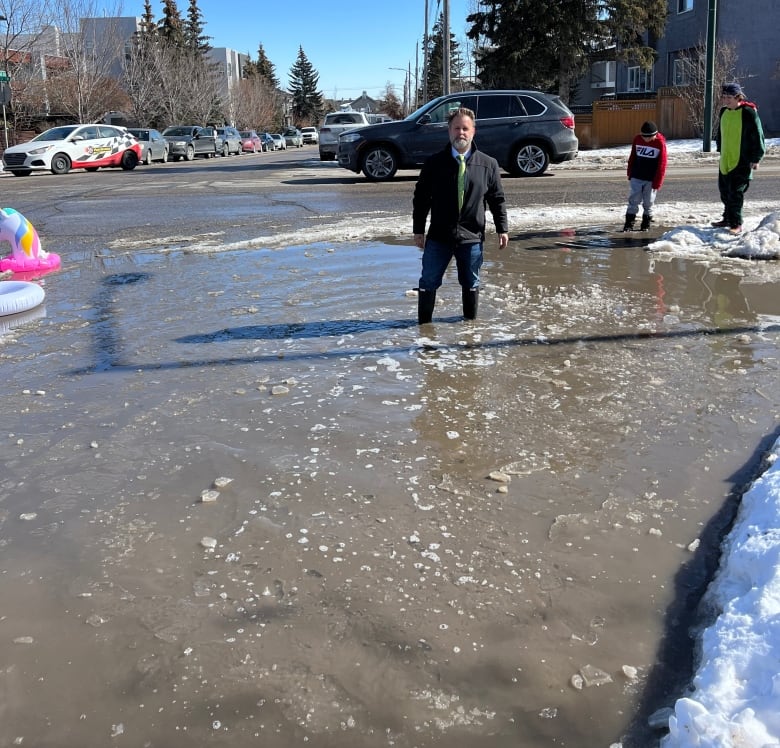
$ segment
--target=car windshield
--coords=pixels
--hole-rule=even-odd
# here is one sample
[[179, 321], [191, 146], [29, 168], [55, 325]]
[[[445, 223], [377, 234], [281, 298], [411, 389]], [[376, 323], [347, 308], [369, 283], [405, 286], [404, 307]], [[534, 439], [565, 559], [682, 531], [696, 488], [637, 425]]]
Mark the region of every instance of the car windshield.
[[436, 105], [446, 97], [442, 96], [432, 100], [424, 104], [415, 111], [408, 115], [405, 119], [408, 120], [415, 120], [419, 118], [425, 111], [435, 108]]
[[128, 132], [133, 135], [140, 140], [149, 140], [149, 132], [144, 130], [129, 129]]
[[173, 127], [165, 130], [163, 134], [171, 136], [191, 136], [192, 132], [191, 128], [181, 127]]
[[74, 131], [78, 129], [78, 126], [63, 126], [50, 129], [36, 136], [32, 141], [57, 141], [64, 140], [70, 136]]
[[[326, 115], [325, 122], [326, 125], [350, 124], [362, 124], [364, 120], [359, 113], [346, 113], [342, 112], [340, 113]], [[314, 128], [308, 128], [313, 130]]]
[[248, 131], [242, 131], [241, 130], [240, 135], [242, 138], [248, 138], [252, 137], [251, 133]]

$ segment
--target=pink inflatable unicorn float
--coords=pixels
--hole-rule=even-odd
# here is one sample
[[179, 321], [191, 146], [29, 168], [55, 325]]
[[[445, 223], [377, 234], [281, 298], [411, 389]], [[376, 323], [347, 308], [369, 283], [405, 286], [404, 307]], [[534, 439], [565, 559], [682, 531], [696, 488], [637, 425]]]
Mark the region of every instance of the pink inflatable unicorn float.
[[41, 247], [39, 236], [30, 222], [20, 213], [12, 208], [0, 208], [0, 243], [6, 241], [11, 245], [12, 251], [11, 256], [0, 259], [0, 272], [9, 270], [15, 273], [27, 273], [37, 271], [47, 271], [59, 268], [61, 263], [59, 255], [44, 251]]

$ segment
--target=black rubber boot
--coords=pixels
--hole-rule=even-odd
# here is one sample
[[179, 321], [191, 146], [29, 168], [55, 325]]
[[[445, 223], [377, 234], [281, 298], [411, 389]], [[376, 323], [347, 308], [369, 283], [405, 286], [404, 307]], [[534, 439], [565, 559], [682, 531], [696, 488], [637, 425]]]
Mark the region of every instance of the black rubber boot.
[[635, 226], [636, 214], [629, 214], [627, 213], [625, 217], [625, 223], [622, 231], [626, 232], [633, 231]]
[[472, 320], [477, 318], [478, 307], [479, 289], [468, 289], [462, 288], [462, 302], [464, 319]]
[[653, 220], [652, 217], [645, 213], [643, 215], [640, 227], [640, 231], [647, 231], [649, 228]]
[[431, 322], [436, 298], [436, 290], [428, 291], [420, 289], [418, 292], [418, 324], [422, 325]]

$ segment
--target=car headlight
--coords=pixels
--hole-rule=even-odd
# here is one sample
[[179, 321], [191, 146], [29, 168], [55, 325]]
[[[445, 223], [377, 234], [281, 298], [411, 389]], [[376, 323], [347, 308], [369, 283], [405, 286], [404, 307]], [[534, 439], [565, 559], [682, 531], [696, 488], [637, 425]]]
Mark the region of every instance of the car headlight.
[[361, 135], [355, 131], [351, 133], [346, 133], [339, 136], [339, 141], [347, 143], [356, 141], [361, 139]]
[[28, 155], [40, 155], [45, 153], [55, 147], [52, 145], [47, 145], [40, 147], [27, 151]]

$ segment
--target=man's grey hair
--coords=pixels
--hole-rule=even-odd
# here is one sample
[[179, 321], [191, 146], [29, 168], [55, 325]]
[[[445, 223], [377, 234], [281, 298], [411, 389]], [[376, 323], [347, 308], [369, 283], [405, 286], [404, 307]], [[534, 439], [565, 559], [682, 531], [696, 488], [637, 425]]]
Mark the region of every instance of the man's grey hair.
[[474, 111], [468, 108], [464, 107], [459, 107], [449, 113], [447, 121], [448, 121], [448, 124], [452, 122], [454, 118], [461, 116], [470, 118], [475, 123], [476, 117]]

